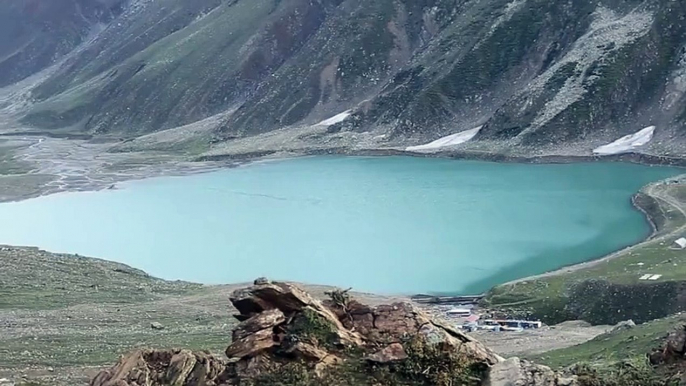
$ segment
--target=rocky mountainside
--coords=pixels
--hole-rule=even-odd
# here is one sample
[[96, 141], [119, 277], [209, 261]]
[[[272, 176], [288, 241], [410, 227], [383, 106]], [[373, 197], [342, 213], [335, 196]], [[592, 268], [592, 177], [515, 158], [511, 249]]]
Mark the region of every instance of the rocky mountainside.
[[[23, 127], [133, 136], [173, 129], [174, 137], [203, 139], [201, 150], [223, 142], [213, 154], [229, 153], [233, 142], [286, 128], [268, 150], [296, 141], [322, 148], [402, 148], [481, 126], [472, 140], [456, 148], [532, 154], [591, 154], [592, 149], [655, 124], [655, 138], [639, 151], [656, 154], [685, 155], [683, 128], [686, 118], [686, 3], [676, 0], [582, 0], [567, 2], [536, 0], [249, 0], [64, 0], [48, 2], [8, 0], [0, 4], [2, 36], [19, 36], [15, 39], [0, 38], [0, 85], [10, 84], [46, 68], [26, 92], [27, 105], [10, 111]], [[316, 123], [346, 111], [337, 119]], [[319, 128], [304, 133], [302, 127]]]
[[44, 69], [58, 62], [60, 58], [75, 50], [79, 45], [94, 37], [122, 12], [125, 0], [57, 0], [51, 1], [29, 0], [4, 0], [0, 6], [0, 67], [0, 88], [22, 80], [34, 73]]

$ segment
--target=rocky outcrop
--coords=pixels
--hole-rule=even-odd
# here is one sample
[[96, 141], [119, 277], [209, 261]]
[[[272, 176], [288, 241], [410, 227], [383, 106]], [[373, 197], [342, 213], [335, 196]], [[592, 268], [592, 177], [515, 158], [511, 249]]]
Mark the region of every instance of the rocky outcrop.
[[636, 323], [632, 320], [631, 319], [629, 320], [620, 322], [615, 325], [610, 331], [610, 333], [614, 333], [619, 332], [626, 330], [632, 329], [632, 328], [636, 327]]
[[222, 384], [227, 378], [225, 361], [206, 353], [193, 352], [186, 350], [170, 350], [166, 351], [146, 350], [139, 350], [121, 359], [117, 365], [110, 369], [101, 372], [90, 382], [90, 386], [139, 386], [162, 385], [177, 386], [204, 385], [208, 386]]
[[400, 303], [371, 307], [334, 293], [331, 301], [321, 302], [294, 285], [260, 280], [254, 286], [234, 292], [229, 299], [239, 313], [235, 316], [240, 322], [233, 331], [232, 342], [225, 352], [227, 359], [220, 359], [209, 354], [180, 350], [166, 351], [140, 350], [123, 358], [116, 366], [97, 375], [90, 386], [167, 386], [270, 384], [276, 379], [283, 384], [291, 384], [287, 379], [297, 373], [305, 373], [301, 385], [351, 385], [340, 381], [346, 379], [369, 380], [355, 385], [426, 384], [449, 385], [455, 384], [501, 386], [577, 386], [575, 378], [566, 378], [548, 368], [517, 359], [505, 360], [483, 345], [462, 332], [429, 317], [409, 303]]
[[663, 346], [653, 351], [649, 356], [650, 361], [653, 365], [681, 363], [686, 368], [686, 324], [680, 324], [669, 334]]
[[[332, 326], [332, 332], [336, 337], [336, 344], [347, 346], [362, 344], [362, 337], [358, 334], [352, 332], [345, 328], [335, 314], [321, 303], [299, 288], [285, 283], [267, 283], [255, 285], [248, 289], [236, 291], [230, 299], [235, 308], [241, 313], [235, 317], [239, 320], [254, 320], [254, 322], [240, 325], [234, 333], [242, 334], [245, 328], [260, 328], [254, 324], [259, 320], [264, 320], [264, 313], [271, 314], [276, 310], [289, 315], [291, 321], [300, 314], [307, 313], [322, 320]], [[272, 323], [265, 328], [275, 327], [281, 323]]]
[[364, 334], [366, 340], [372, 342], [384, 342], [399, 343], [408, 336], [418, 335], [423, 339], [433, 344], [444, 343], [459, 350], [472, 359], [490, 364], [496, 363], [502, 359], [495, 353], [464, 333], [438, 321], [433, 320], [410, 303], [396, 303], [389, 305], [383, 305], [373, 308], [352, 300], [345, 311], [340, 307], [332, 306], [339, 318], [346, 327]]
[[653, 350], [648, 356], [650, 364], [655, 368], [657, 368], [664, 379], [669, 379], [669, 383], [665, 381], [664, 384], [677, 385], [686, 385], [686, 323], [681, 322], [668, 334], [662, 346]]
[[262, 281], [252, 287], [237, 291], [230, 298], [239, 313], [236, 318], [243, 321], [234, 331], [234, 341], [225, 352], [235, 366], [237, 377], [250, 377], [288, 362], [295, 358], [307, 363], [319, 372], [328, 366], [337, 364], [347, 359], [345, 351], [351, 348], [373, 353], [366, 357], [370, 362], [385, 363], [407, 360], [408, 356], [402, 345], [415, 337], [431, 344], [441, 344], [461, 353], [463, 357], [474, 363], [482, 363], [489, 366], [502, 360], [498, 355], [463, 333], [434, 321], [409, 303], [401, 303], [372, 307], [353, 301], [343, 304], [337, 304], [331, 301], [325, 304], [295, 286], [285, 283], [272, 283]]

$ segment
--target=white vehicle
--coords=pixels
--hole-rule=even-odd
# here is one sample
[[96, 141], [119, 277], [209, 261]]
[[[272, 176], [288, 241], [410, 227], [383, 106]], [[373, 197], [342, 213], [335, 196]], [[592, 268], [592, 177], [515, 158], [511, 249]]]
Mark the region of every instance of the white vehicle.
[[471, 310], [466, 308], [456, 308], [445, 311], [447, 315], [455, 317], [467, 317], [471, 315]]
[[524, 328], [522, 327], [518, 327], [502, 326], [501, 329], [501, 331], [510, 332], [520, 332], [524, 331]]

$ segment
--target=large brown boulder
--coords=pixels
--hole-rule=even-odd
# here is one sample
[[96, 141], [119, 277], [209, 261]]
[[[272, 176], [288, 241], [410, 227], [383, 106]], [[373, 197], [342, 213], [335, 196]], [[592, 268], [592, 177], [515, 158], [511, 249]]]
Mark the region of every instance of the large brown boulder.
[[[276, 282], [267, 282], [247, 288], [235, 291], [230, 297], [232, 304], [241, 313], [235, 317], [239, 320], [247, 320], [263, 313], [277, 310], [292, 319], [296, 315], [308, 311], [332, 326], [332, 331], [336, 336], [339, 344], [347, 346], [358, 346], [362, 344], [362, 337], [358, 334], [349, 330], [344, 327], [337, 316], [320, 302], [301, 289], [291, 284]], [[242, 334], [245, 327], [240, 325], [234, 333]], [[272, 329], [277, 326], [267, 326]]]
[[286, 321], [284, 313], [277, 309], [271, 309], [256, 315], [240, 323], [234, 330], [232, 336], [233, 341], [239, 340], [257, 332], [274, 327]]

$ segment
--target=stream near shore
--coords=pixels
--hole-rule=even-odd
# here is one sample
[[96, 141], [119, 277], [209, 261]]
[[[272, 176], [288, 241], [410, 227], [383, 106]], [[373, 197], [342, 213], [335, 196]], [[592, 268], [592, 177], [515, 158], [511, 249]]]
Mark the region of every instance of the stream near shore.
[[643, 185], [684, 172], [676, 168], [618, 163], [582, 163], [553, 165], [513, 164], [404, 157], [312, 157], [257, 164], [184, 177], [162, 177], [122, 183], [114, 190], [63, 193], [0, 205], [0, 243], [40, 247], [55, 252], [78, 253], [122, 262], [166, 279], [180, 279], [213, 284], [243, 282], [259, 276], [304, 282], [337, 285], [378, 293], [467, 292], [483, 291], [496, 284], [598, 257], [646, 238], [651, 229], [642, 214], [631, 206], [630, 199]]

